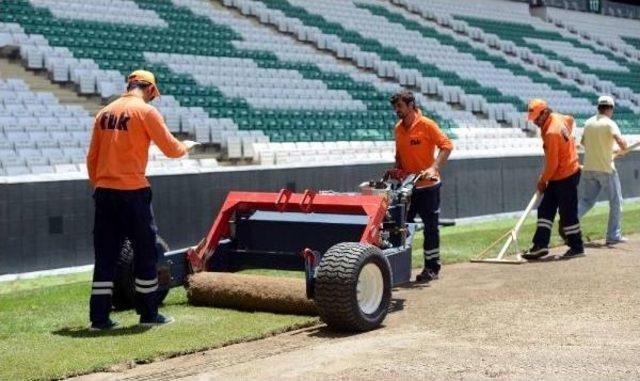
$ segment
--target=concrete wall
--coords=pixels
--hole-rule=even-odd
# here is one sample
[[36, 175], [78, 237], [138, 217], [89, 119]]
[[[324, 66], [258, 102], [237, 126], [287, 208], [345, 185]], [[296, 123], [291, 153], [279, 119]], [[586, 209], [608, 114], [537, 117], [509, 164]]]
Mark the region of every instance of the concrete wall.
[[[640, 6], [638, 6], [638, 2], [634, 0], [601, 0], [600, 13], [607, 16], [612, 16], [637, 19], [640, 18]], [[538, 0], [538, 4], [543, 1], [546, 7], [550, 7], [586, 12], [590, 10], [589, 5], [590, 0]], [[537, 17], [546, 17], [546, 11], [545, 7], [533, 7], [535, 8], [530, 8], [531, 14]], [[512, 1], [531, 4], [530, 0], [510, 0]]]
[[[90, 188], [86, 180], [0, 184], [0, 274], [31, 271], [88, 264], [93, 262], [92, 243], [93, 207]], [[237, 168], [208, 173], [150, 177], [154, 193], [153, 202], [160, 233], [173, 249], [195, 244], [205, 235], [226, 195], [229, 190], [262, 191], [274, 191], [288, 187], [300, 192], [307, 188], [319, 190], [354, 191], [362, 181], [379, 177], [390, 164], [361, 164], [363, 165], [262, 169], [247, 169]], [[536, 179], [542, 164], [542, 157], [518, 157], [453, 160], [448, 163], [443, 173], [442, 202], [442, 218], [456, 218], [522, 210], [533, 193]], [[625, 197], [640, 197], [640, 153], [632, 153], [618, 163]]]
[[624, 1], [617, 1], [603, 0], [601, 9], [603, 14], [611, 16], [615, 15], [619, 17], [631, 18], [640, 19], [640, 8], [638, 5], [637, 1], [628, 0]]

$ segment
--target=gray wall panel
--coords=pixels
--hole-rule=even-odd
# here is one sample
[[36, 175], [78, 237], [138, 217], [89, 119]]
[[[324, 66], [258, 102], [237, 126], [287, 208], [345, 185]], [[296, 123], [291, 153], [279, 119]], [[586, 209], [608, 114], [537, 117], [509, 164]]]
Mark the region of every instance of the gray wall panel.
[[622, 186], [623, 196], [626, 197], [638, 197], [640, 192], [640, 163], [638, 157], [639, 154], [633, 153], [633, 155], [628, 155], [618, 160], [617, 164], [617, 169], [619, 173]]
[[502, 206], [502, 187], [500, 186], [502, 165], [500, 161], [493, 159], [477, 159], [475, 160], [460, 160], [455, 162], [455, 168], [449, 168], [452, 172], [452, 178], [456, 185], [456, 190], [455, 201], [457, 206], [455, 215], [451, 216], [443, 215], [443, 217], [465, 217], [493, 213], [497, 210], [504, 210]]
[[525, 208], [536, 190], [536, 182], [543, 165], [543, 157], [515, 157], [502, 162], [501, 184], [502, 188], [502, 206], [505, 211], [521, 210]]
[[[93, 262], [92, 236], [93, 206], [90, 187], [86, 181], [59, 181], [15, 184], [0, 184], [0, 274], [88, 264]], [[224, 170], [210, 173], [150, 177], [154, 193], [153, 204], [160, 233], [174, 249], [195, 244], [207, 233], [229, 190], [260, 191], [275, 192], [293, 182], [298, 193], [308, 188], [318, 190], [355, 191], [362, 181], [379, 178], [390, 164], [365, 164], [360, 165], [307, 168], [282, 168], [242, 170]], [[542, 157], [503, 158], [451, 160], [443, 170], [443, 185], [441, 193], [442, 218], [455, 218], [522, 210], [533, 193], [536, 179], [542, 165]], [[625, 197], [640, 197], [640, 153], [633, 153], [619, 161], [618, 165]]]

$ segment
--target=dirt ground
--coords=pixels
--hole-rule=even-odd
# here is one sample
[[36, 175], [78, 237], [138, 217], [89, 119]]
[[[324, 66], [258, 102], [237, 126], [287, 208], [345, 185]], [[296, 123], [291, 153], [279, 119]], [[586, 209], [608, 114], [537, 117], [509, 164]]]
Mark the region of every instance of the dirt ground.
[[640, 238], [634, 237], [631, 242], [612, 248], [587, 248], [587, 257], [564, 261], [548, 261], [521, 265], [467, 264], [444, 266], [441, 279], [429, 285], [400, 288], [394, 291], [394, 312], [388, 315], [383, 328], [368, 333], [353, 335], [336, 335], [319, 326], [288, 333], [257, 341], [239, 344], [112, 373], [100, 373], [77, 378], [84, 381], [129, 380], [425, 380], [569, 380], [640, 379]]

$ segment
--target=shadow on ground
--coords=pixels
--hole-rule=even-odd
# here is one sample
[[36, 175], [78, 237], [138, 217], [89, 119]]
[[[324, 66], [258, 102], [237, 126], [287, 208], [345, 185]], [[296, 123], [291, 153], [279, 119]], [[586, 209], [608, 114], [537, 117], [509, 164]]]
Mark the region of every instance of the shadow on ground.
[[62, 336], [77, 338], [89, 338], [111, 336], [120, 336], [140, 334], [148, 331], [152, 327], [135, 326], [130, 327], [118, 327], [113, 329], [101, 331], [94, 331], [85, 327], [63, 328], [58, 330], [52, 331], [52, 334]]

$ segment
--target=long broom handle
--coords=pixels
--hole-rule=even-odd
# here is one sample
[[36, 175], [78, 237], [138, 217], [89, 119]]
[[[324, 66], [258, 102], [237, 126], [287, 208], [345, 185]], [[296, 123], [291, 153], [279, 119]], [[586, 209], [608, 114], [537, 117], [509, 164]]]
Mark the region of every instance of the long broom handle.
[[496, 259], [502, 259], [512, 242], [516, 239], [519, 232], [526, 219], [535, 205], [536, 205], [540, 198], [542, 194], [536, 192], [531, 199], [524, 212], [523, 212], [515, 226], [511, 231], [509, 236], [499, 253]]
[[540, 193], [536, 191], [532, 197], [527, 207], [521, 216], [513, 230], [516, 235], [517, 235], [525, 221], [528, 216], [535, 205], [537, 204], [541, 197]]

